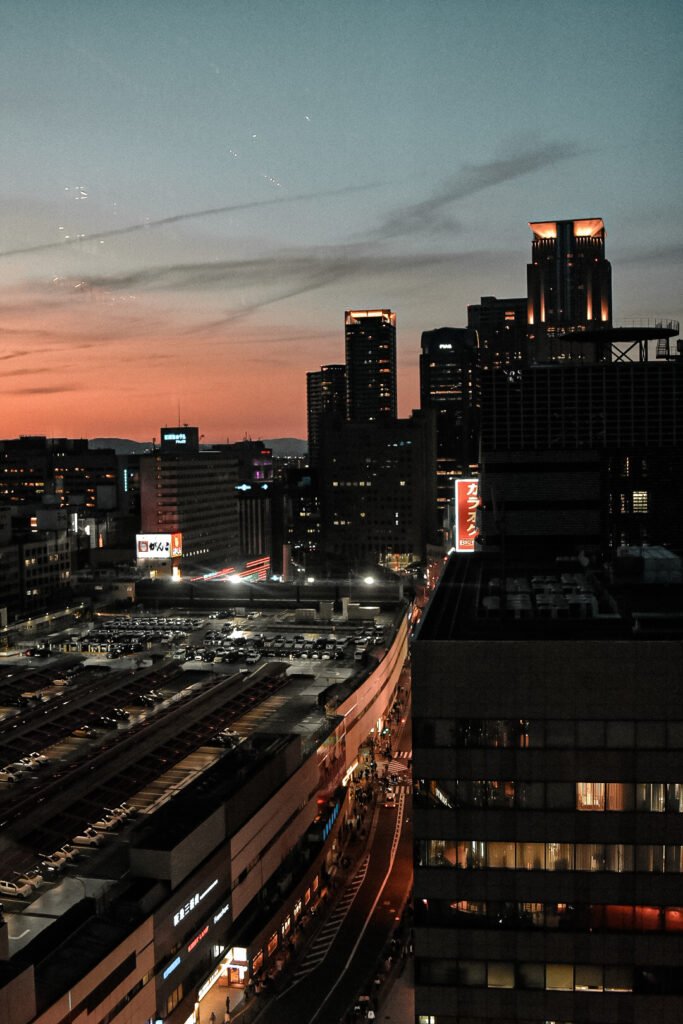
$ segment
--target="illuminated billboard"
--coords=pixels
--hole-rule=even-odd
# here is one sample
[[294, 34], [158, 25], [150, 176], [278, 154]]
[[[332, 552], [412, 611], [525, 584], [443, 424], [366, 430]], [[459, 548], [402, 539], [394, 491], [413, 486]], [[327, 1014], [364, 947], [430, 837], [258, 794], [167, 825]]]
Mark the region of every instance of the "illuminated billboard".
[[182, 556], [182, 533], [175, 533], [171, 534], [136, 534], [136, 552], [138, 561], [167, 559]]
[[455, 482], [455, 513], [454, 546], [457, 553], [470, 553], [474, 551], [474, 545], [478, 532], [476, 520], [476, 514], [479, 502], [478, 478], [458, 478]]

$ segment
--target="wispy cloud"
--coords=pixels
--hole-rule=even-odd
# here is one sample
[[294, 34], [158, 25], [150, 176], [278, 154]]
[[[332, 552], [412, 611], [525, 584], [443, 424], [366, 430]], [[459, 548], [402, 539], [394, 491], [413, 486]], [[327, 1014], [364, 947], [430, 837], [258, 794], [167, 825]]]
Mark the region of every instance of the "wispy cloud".
[[10, 377], [31, 376], [52, 372], [51, 367], [27, 367], [8, 370], [3, 370], [2, 375], [3, 380]]
[[72, 386], [54, 385], [56, 386], [35, 387], [4, 389], [1, 393], [16, 395], [50, 395], [78, 391], [83, 389]]
[[394, 211], [385, 218], [379, 229], [380, 237], [389, 238], [416, 233], [452, 232], [458, 229], [458, 225], [446, 211], [449, 206], [491, 188], [538, 171], [579, 155], [581, 151], [574, 144], [563, 142], [554, 142], [479, 164], [465, 164], [460, 171], [436, 189], [431, 196], [419, 202]]
[[[420, 244], [425, 236], [442, 235], [446, 229], [454, 239], [459, 230], [450, 208], [481, 192], [553, 166], [580, 153], [578, 146], [569, 142], [549, 142], [497, 157], [482, 164], [465, 164], [456, 175], [433, 190], [424, 200], [392, 210], [364, 239], [336, 245], [302, 247], [271, 251], [250, 258], [218, 259], [139, 267], [119, 273], [91, 275], [76, 279], [57, 279], [60, 304], [75, 300], [125, 303], [135, 296], [120, 293], [207, 291], [227, 296], [225, 315], [195, 326], [180, 319], [168, 330], [177, 336], [205, 333], [243, 320], [261, 309], [341, 282], [411, 276], [420, 281], [419, 275], [453, 274], [460, 270], [490, 272], [510, 257], [506, 253], [491, 251], [443, 251], [435, 246], [429, 251], [412, 251], [403, 243], [401, 252], [392, 251], [392, 239], [413, 235]], [[168, 224], [235, 211], [337, 195], [374, 186], [352, 186], [348, 188], [291, 197], [280, 197], [186, 213], [87, 236], [92, 239], [141, 231]], [[100, 325], [91, 337], [99, 342], [115, 336], [120, 325], [113, 323], [111, 330]], [[0, 256], [54, 248], [62, 242], [4, 252]], [[148, 309], [140, 322], [140, 336], [162, 327], [150, 325]], [[134, 317], [127, 311], [126, 336], [135, 335]]]
[[233, 204], [196, 211], [185, 212], [154, 220], [150, 220], [121, 227], [67, 238], [54, 242], [40, 243], [35, 245], [20, 247], [0, 252], [0, 258], [32, 253], [38, 253], [90, 241], [97, 241], [153, 229], [158, 227], [230, 213], [289, 203], [296, 203], [333, 197], [376, 188], [376, 182], [371, 184], [347, 186], [342, 188], [291, 196], [281, 195], [275, 198], [255, 200], [250, 202]]

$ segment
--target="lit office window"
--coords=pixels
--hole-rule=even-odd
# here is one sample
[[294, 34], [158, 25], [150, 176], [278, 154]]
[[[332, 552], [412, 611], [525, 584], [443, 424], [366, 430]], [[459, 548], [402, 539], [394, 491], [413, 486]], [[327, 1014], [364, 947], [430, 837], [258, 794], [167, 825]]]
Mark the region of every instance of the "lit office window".
[[526, 870], [545, 870], [545, 846], [543, 843], [531, 842], [521, 842], [516, 844], [516, 868]]
[[597, 782], [576, 782], [576, 809], [583, 811], [603, 811], [605, 808], [605, 784]]
[[572, 964], [546, 964], [546, 990], [572, 990], [574, 985], [574, 980], [573, 976], [574, 968]]
[[647, 811], [663, 812], [665, 809], [665, 785], [662, 783], [641, 783], [636, 785], [636, 797], [638, 810]]
[[546, 843], [546, 870], [573, 870], [574, 866], [574, 845], [570, 843]]
[[633, 491], [633, 513], [648, 513], [648, 491]]
[[488, 963], [487, 980], [487, 986], [490, 988], [515, 988], [515, 983], [514, 964], [510, 962], [497, 962], [493, 961]]

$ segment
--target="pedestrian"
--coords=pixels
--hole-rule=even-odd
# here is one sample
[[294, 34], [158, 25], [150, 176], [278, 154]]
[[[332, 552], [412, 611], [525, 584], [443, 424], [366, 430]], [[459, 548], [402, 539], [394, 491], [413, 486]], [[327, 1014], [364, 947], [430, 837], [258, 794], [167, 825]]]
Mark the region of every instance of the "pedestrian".
[[229, 993], [226, 997], [225, 1005], [226, 1013], [230, 1013], [230, 998]]
[[216, 1024], [216, 1016], [214, 1011], [212, 1011], [210, 1015], [209, 1020], [210, 1024]]

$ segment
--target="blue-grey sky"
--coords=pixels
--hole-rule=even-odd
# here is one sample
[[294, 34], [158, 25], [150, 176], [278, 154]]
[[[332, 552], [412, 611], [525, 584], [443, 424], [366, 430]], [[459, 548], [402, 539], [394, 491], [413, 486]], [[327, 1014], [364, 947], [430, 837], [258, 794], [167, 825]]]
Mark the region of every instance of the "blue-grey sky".
[[5, 0], [0, 7], [3, 160], [0, 164], [0, 436], [21, 432], [150, 437], [177, 416], [200, 425], [208, 438], [305, 433], [305, 371], [343, 358], [343, 310], [391, 306], [398, 314], [400, 410], [417, 405], [417, 358], [421, 330], [466, 323], [466, 306], [484, 294], [523, 295], [531, 241], [528, 220], [602, 216], [607, 227], [616, 320], [681, 314], [681, 111], [680, 74], [683, 10], [679, 2], [492, 0], [86, 0]]

